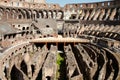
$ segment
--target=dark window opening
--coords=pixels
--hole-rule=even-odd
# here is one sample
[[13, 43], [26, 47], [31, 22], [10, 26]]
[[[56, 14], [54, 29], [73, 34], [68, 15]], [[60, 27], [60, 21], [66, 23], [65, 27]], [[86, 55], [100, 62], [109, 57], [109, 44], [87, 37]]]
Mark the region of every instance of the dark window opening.
[[6, 3], [7, 3], [7, 1], [3, 1]]
[[29, 33], [29, 31], [27, 31], [26, 34], [27, 36]]
[[33, 14], [34, 21], [36, 18], [36, 14]]
[[31, 31], [30, 34], [33, 34], [33, 31]]
[[22, 30], [25, 30], [25, 27], [23, 27]]
[[22, 17], [23, 16], [19, 15], [19, 19], [22, 19]]
[[49, 28], [51, 26], [47, 25], [46, 24], [46, 28]]
[[76, 19], [76, 15], [71, 15], [71, 19]]
[[11, 80], [24, 80], [23, 75], [16, 67], [15, 64], [12, 69], [10, 74], [11, 78]]
[[11, 35], [9, 35], [8, 37], [10, 40], [11, 36]]
[[49, 76], [46, 77], [47, 80], [51, 80], [51, 77]]
[[20, 25], [17, 26], [20, 27]]
[[4, 39], [8, 38], [7, 37], [7, 35], [4, 35]]
[[37, 34], [40, 34], [42, 32], [38, 31], [37, 30]]
[[15, 25], [12, 26], [15, 27]]
[[27, 30], [29, 30], [29, 27], [27, 27]]

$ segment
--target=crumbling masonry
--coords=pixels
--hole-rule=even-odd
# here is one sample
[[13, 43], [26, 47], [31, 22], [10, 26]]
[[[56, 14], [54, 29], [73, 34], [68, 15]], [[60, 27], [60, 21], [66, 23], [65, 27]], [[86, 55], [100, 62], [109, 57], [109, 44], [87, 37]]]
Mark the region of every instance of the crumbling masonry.
[[[59, 4], [48, 4], [43, 0], [0, 0], [0, 80], [120, 80], [120, 1], [108, 1], [95, 3], [71, 4], [67, 4], [63, 7], [60, 7]], [[62, 65], [59, 65], [59, 71], [56, 59], [59, 53], [63, 59]]]

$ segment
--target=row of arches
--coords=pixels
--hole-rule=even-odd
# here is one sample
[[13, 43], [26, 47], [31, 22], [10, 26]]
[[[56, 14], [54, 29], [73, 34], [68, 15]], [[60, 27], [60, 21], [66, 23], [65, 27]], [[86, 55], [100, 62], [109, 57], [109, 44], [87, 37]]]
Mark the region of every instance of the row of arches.
[[1, 14], [4, 18], [9, 19], [32, 19], [45, 18], [46, 19], [47, 18], [62, 19], [63, 19], [63, 11], [59, 10], [41, 10], [31, 9], [17, 8], [4, 8], [0, 7], [0, 16]]
[[[1, 67], [3, 68], [0, 70], [4, 72], [1, 72], [0, 76], [1, 75], [0, 79], [1, 77], [1, 80], [8, 80], [8, 77], [9, 79], [11, 75], [11, 79], [14, 80], [18, 79], [19, 78], [21, 80], [23, 80], [22, 76], [23, 76], [20, 69], [19, 69], [17, 65], [16, 67], [17, 64], [15, 63], [19, 63], [17, 61], [21, 60], [20, 63], [21, 68], [24, 66], [21, 66], [25, 63], [22, 61], [23, 59], [22, 60], [23, 56], [24, 54], [25, 56], [27, 48], [25, 47], [31, 46], [27, 43], [23, 43], [17, 46], [12, 47], [9, 49], [3, 52], [5, 53], [2, 53], [6, 55], [6, 57], [2, 58], [1, 65], [2, 63]], [[19, 55], [19, 59], [18, 57]]]
[[65, 9], [69, 9], [73, 7], [74, 8], [94, 8], [98, 7], [96, 8], [103, 7], [107, 7], [117, 5], [119, 4], [113, 1], [107, 1], [105, 2], [100, 2], [92, 3], [88, 3], [74, 4], [67, 4], [65, 5]]
[[[70, 10], [68, 14], [68, 11], [65, 12], [66, 15], [65, 16], [66, 19], [73, 19], [88, 20], [95, 20], [93, 21], [97, 20], [104, 21], [109, 20], [113, 21], [111, 20], [120, 20], [120, 8], [111, 8], [107, 9], [101, 8], [103, 9], [100, 8], [96, 9], [78, 9], [76, 12], [75, 9], [72, 9], [71, 11]], [[74, 12], [73, 14], [72, 12], [72, 10]], [[71, 15], [68, 15], [69, 13]]]
[[[119, 25], [113, 26], [115, 25], [105, 25], [103, 24], [99, 25], [101, 24], [94, 25], [96, 24], [92, 24], [86, 25], [82, 24], [80, 27], [82, 28], [78, 29], [78, 36], [85, 35], [93, 36], [98, 37], [104, 37], [104, 38], [116, 40], [116, 42], [120, 40], [120, 33], [119, 35], [120, 32], [120, 28], [119, 30], [120, 26]], [[117, 47], [118, 49], [119, 45], [117, 42], [118, 45], [114, 45], [114, 47]]]

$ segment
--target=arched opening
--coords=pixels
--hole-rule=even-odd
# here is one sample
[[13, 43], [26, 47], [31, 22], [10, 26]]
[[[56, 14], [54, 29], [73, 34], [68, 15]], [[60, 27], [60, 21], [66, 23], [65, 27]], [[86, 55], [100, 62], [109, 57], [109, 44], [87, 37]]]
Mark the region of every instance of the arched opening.
[[53, 19], [56, 19], [57, 13], [56, 11], [53, 11]]
[[18, 19], [22, 19], [22, 15], [20, 13], [18, 16]]
[[4, 72], [6, 79], [8, 75], [7, 74], [7, 68], [5, 67]]
[[0, 11], [0, 21], [2, 18], [3, 14], [4, 13]]
[[36, 17], [39, 18], [40, 16], [39, 17], [39, 13], [40, 12], [36, 11]]
[[24, 60], [22, 61], [20, 67], [21, 65], [21, 69], [27, 76], [27, 66]]
[[2, 17], [4, 14], [4, 9], [0, 7], [0, 20], [4, 17]]
[[46, 28], [49, 28], [51, 26], [47, 25], [46, 24]]
[[50, 11], [48, 13], [48, 18], [53, 18], [53, 13], [54, 12]]
[[31, 19], [31, 12], [32, 14], [31, 10], [27, 10], [29, 11], [26, 10], [26, 11], [27, 19]]
[[47, 75], [46, 80], [51, 80], [51, 78], [52, 77], [48, 76]]
[[17, 11], [14, 9], [12, 9], [11, 15], [12, 19], [16, 19], [17, 17]]
[[35, 9], [33, 12], [33, 18], [35, 21], [37, 17], [37, 13]]
[[58, 19], [63, 19], [63, 12], [62, 11], [58, 11], [57, 15]]
[[35, 20], [40, 17], [39, 14], [40, 13], [36, 10], [33, 10], [32, 16], [34, 20]]
[[10, 75], [11, 75], [11, 80], [24, 80], [23, 75], [16, 67], [15, 64], [12, 68]]
[[29, 30], [29, 27], [25, 28], [28, 30]]
[[37, 34], [41, 34], [41, 32], [39, 31], [37, 31]]
[[25, 14], [26, 14], [24, 10], [21, 9], [21, 12], [23, 16], [23, 20], [24, 19], [26, 18]]
[[22, 30], [25, 30], [25, 27], [23, 27]]
[[25, 14], [23, 10], [22, 9], [18, 9], [18, 11], [20, 15], [19, 14], [19, 19], [25, 19]]
[[24, 18], [27, 19], [27, 13], [23, 8], [22, 12], [23, 10]]
[[71, 19], [76, 19], [77, 15], [76, 14], [72, 14], [71, 17]]
[[10, 15], [10, 10], [8, 9], [6, 9], [6, 19], [9, 19]]
[[47, 11], [44, 10], [43, 13], [43, 15], [45, 19], [48, 18], [48, 14]]
[[43, 18], [44, 16], [42, 11], [39, 11], [39, 18]]

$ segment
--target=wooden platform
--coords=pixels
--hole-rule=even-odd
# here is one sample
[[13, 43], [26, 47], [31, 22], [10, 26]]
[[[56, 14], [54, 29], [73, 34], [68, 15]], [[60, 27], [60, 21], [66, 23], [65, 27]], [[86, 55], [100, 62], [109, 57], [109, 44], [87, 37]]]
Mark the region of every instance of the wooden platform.
[[47, 38], [40, 38], [31, 40], [30, 43], [87, 43], [91, 41], [87, 39], [77, 38], [56, 38], [51, 37]]

